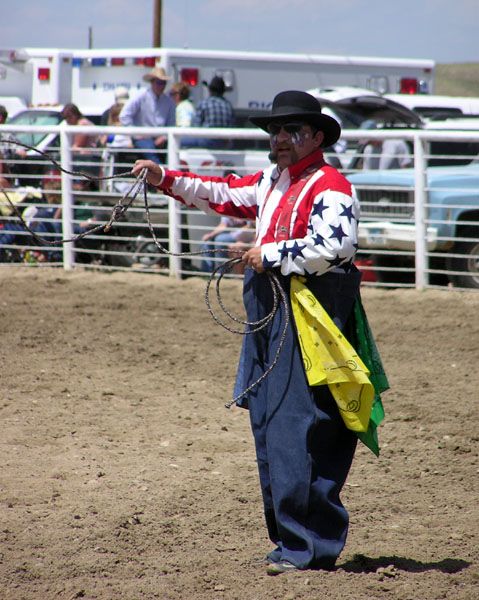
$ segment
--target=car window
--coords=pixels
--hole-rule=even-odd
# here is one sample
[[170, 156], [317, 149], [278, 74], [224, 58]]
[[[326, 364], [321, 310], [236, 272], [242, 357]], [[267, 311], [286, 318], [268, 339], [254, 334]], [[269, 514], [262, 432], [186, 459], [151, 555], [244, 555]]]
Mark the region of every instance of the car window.
[[[9, 120], [9, 124], [18, 125], [41, 125], [39, 126], [55, 125], [59, 124], [62, 120], [59, 112], [36, 111], [32, 110], [22, 112], [16, 115]], [[22, 143], [32, 146], [36, 146], [49, 134], [39, 133], [20, 133], [15, 134], [15, 138]]]

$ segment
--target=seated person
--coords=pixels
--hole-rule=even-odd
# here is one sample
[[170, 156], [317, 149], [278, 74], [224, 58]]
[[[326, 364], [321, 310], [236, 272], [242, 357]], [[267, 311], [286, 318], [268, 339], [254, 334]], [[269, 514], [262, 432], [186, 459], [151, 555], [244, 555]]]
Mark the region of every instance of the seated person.
[[254, 228], [250, 221], [225, 216], [221, 218], [219, 225], [202, 237], [204, 243], [200, 249], [206, 253], [201, 265], [201, 270], [207, 272], [211, 272], [220, 265], [214, 258], [228, 258], [229, 254], [228, 249], [230, 245], [239, 242], [248, 244], [254, 240], [255, 233]]
[[[42, 183], [43, 191], [33, 188], [27, 188], [9, 194], [10, 200], [15, 204], [31, 203], [22, 211], [22, 216], [28, 228], [42, 239], [52, 242], [61, 238], [61, 221], [58, 215], [60, 200], [61, 177], [59, 171], [51, 171], [45, 175]], [[39, 246], [40, 242], [33, 237], [19, 220], [9, 220], [0, 231], [0, 246], [16, 245], [21, 246], [17, 251], [21, 258], [27, 258], [24, 251], [24, 247], [30, 245]], [[29, 259], [39, 262], [62, 260], [62, 251], [61, 247], [45, 245], [45, 249], [28, 252]], [[10, 208], [10, 216], [15, 216], [15, 211]]]
[[[106, 134], [100, 137], [100, 143], [104, 148], [102, 155], [102, 161], [107, 164], [104, 174], [110, 176], [122, 172], [128, 171], [128, 166], [138, 157], [134, 152], [134, 146], [131, 136], [123, 134]], [[119, 118], [123, 105], [122, 103], [115, 103], [109, 110], [108, 121], [107, 125], [118, 127], [123, 126]], [[106, 182], [106, 191], [115, 191], [123, 194], [131, 185], [130, 181], [110, 180]]]
[[[72, 139], [72, 156], [75, 170], [78, 170], [94, 176], [98, 176], [100, 171], [99, 161], [100, 157], [97, 147], [100, 138], [96, 135], [81, 133], [76, 133]], [[92, 126], [95, 124], [84, 116], [75, 104], [69, 103], [64, 106], [61, 115], [68, 125], [79, 126]]]

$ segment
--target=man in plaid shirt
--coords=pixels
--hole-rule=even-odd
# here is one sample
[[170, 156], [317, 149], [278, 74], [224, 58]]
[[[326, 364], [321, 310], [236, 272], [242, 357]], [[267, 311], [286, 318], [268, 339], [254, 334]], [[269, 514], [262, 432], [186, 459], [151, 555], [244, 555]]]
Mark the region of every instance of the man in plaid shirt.
[[[225, 84], [223, 79], [218, 76], [214, 76], [208, 86], [210, 95], [207, 99], [200, 101], [197, 107], [191, 123], [192, 127], [232, 127], [234, 123], [233, 107], [229, 101], [223, 97], [225, 90]], [[205, 147], [214, 148], [220, 147], [224, 144], [224, 140], [207, 139], [197, 141], [197, 145]]]

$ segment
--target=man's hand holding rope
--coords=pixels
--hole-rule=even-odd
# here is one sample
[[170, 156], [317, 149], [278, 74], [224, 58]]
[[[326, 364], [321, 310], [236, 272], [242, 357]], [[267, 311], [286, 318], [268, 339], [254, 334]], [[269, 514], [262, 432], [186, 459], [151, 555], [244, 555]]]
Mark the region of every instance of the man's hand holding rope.
[[158, 164], [151, 160], [140, 159], [136, 161], [133, 168], [131, 172], [135, 177], [139, 176], [141, 172], [145, 169], [147, 170], [146, 179], [149, 184], [156, 187], [161, 183], [164, 177], [164, 169]]
[[[153, 161], [141, 159], [136, 161], [134, 166], [131, 172], [134, 176], [138, 177], [145, 168], [146, 170], [146, 179], [149, 184], [155, 186], [160, 185], [163, 180], [165, 171], [162, 166], [159, 165]], [[246, 265], [261, 273], [265, 271], [262, 260], [261, 251], [261, 247], [253, 247], [242, 254], [241, 261]]]

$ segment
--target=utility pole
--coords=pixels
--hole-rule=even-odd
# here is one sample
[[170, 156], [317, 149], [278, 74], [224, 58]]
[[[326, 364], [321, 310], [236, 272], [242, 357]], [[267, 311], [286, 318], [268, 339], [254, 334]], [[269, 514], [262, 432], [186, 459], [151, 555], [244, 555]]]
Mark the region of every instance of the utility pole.
[[162, 0], [154, 0], [153, 30], [153, 47], [161, 47], [162, 45]]
[[93, 28], [94, 27], [90, 26], [88, 28], [88, 48], [91, 49], [93, 48]]

